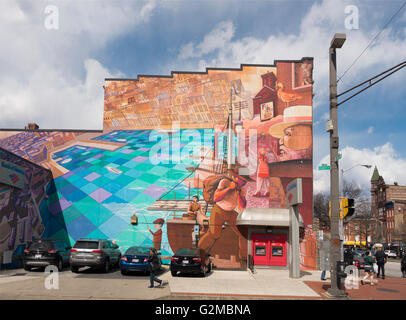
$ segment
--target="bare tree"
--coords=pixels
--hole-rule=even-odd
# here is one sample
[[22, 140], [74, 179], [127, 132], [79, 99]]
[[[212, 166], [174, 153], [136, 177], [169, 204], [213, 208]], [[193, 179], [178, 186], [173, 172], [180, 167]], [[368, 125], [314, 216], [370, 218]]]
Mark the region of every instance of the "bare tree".
[[319, 219], [320, 223], [320, 228], [325, 228], [330, 229], [329, 207], [329, 194], [321, 192], [320, 192], [314, 195], [314, 211], [315, 217]]

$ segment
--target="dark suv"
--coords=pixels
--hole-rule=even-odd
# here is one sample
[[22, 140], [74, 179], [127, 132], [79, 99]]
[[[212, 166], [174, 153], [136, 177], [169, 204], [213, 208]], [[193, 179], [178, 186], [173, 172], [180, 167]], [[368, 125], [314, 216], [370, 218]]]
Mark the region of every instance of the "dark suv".
[[53, 265], [57, 266], [58, 270], [61, 271], [65, 265], [69, 263], [70, 250], [72, 248], [62, 240], [48, 239], [38, 239], [33, 241], [24, 251], [24, 256], [23, 261], [25, 270], [30, 271], [32, 267], [45, 267], [49, 265]]
[[107, 273], [112, 265], [120, 266], [119, 265], [121, 257], [121, 253], [118, 245], [112, 242], [112, 240], [102, 239], [79, 239], [75, 244], [71, 250], [70, 261], [71, 267], [71, 271], [75, 273], [78, 272], [79, 268], [87, 266], [90, 267], [94, 267], [102, 270]]

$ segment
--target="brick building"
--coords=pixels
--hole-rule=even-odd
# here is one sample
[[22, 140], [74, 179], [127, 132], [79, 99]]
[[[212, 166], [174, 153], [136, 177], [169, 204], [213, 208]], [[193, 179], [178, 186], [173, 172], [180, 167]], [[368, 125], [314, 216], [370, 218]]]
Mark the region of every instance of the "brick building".
[[385, 183], [383, 177], [379, 175], [378, 169], [375, 167], [371, 180], [371, 206], [372, 214], [375, 220], [375, 225], [374, 236], [375, 240], [390, 243], [394, 243], [402, 241], [404, 244], [406, 241], [406, 227], [405, 223], [406, 217], [406, 186], [401, 186], [396, 182], [389, 184]]

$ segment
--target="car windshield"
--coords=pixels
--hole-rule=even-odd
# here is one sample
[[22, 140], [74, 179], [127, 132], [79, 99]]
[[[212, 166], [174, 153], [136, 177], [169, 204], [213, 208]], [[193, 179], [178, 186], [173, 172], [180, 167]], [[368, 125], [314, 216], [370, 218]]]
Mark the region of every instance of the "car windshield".
[[149, 255], [150, 248], [144, 247], [130, 247], [126, 252], [125, 254], [132, 255]]
[[54, 248], [53, 243], [50, 241], [39, 240], [32, 242], [32, 243], [29, 247], [30, 250], [49, 250]]
[[182, 248], [184, 249], [179, 249], [176, 253], [175, 255], [180, 255], [180, 256], [184, 255], [188, 255], [199, 256], [200, 255], [199, 250], [200, 249], [194, 249]]
[[74, 248], [83, 249], [97, 249], [98, 247], [98, 242], [96, 241], [77, 241], [74, 246]]

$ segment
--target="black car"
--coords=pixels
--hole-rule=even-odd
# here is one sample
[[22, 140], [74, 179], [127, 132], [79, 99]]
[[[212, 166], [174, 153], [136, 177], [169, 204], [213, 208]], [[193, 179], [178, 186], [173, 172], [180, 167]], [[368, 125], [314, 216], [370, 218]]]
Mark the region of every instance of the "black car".
[[35, 239], [24, 251], [24, 256], [23, 261], [25, 270], [30, 271], [34, 267], [45, 267], [49, 265], [53, 265], [57, 266], [58, 270], [61, 271], [65, 265], [69, 264], [70, 251], [71, 247], [62, 240], [48, 239]]
[[178, 272], [183, 273], [189, 273], [200, 274], [204, 276], [212, 270], [212, 264], [210, 260], [210, 255], [205, 252], [205, 250], [197, 248], [182, 248], [177, 251], [171, 259], [170, 269], [172, 276], [176, 276]]

